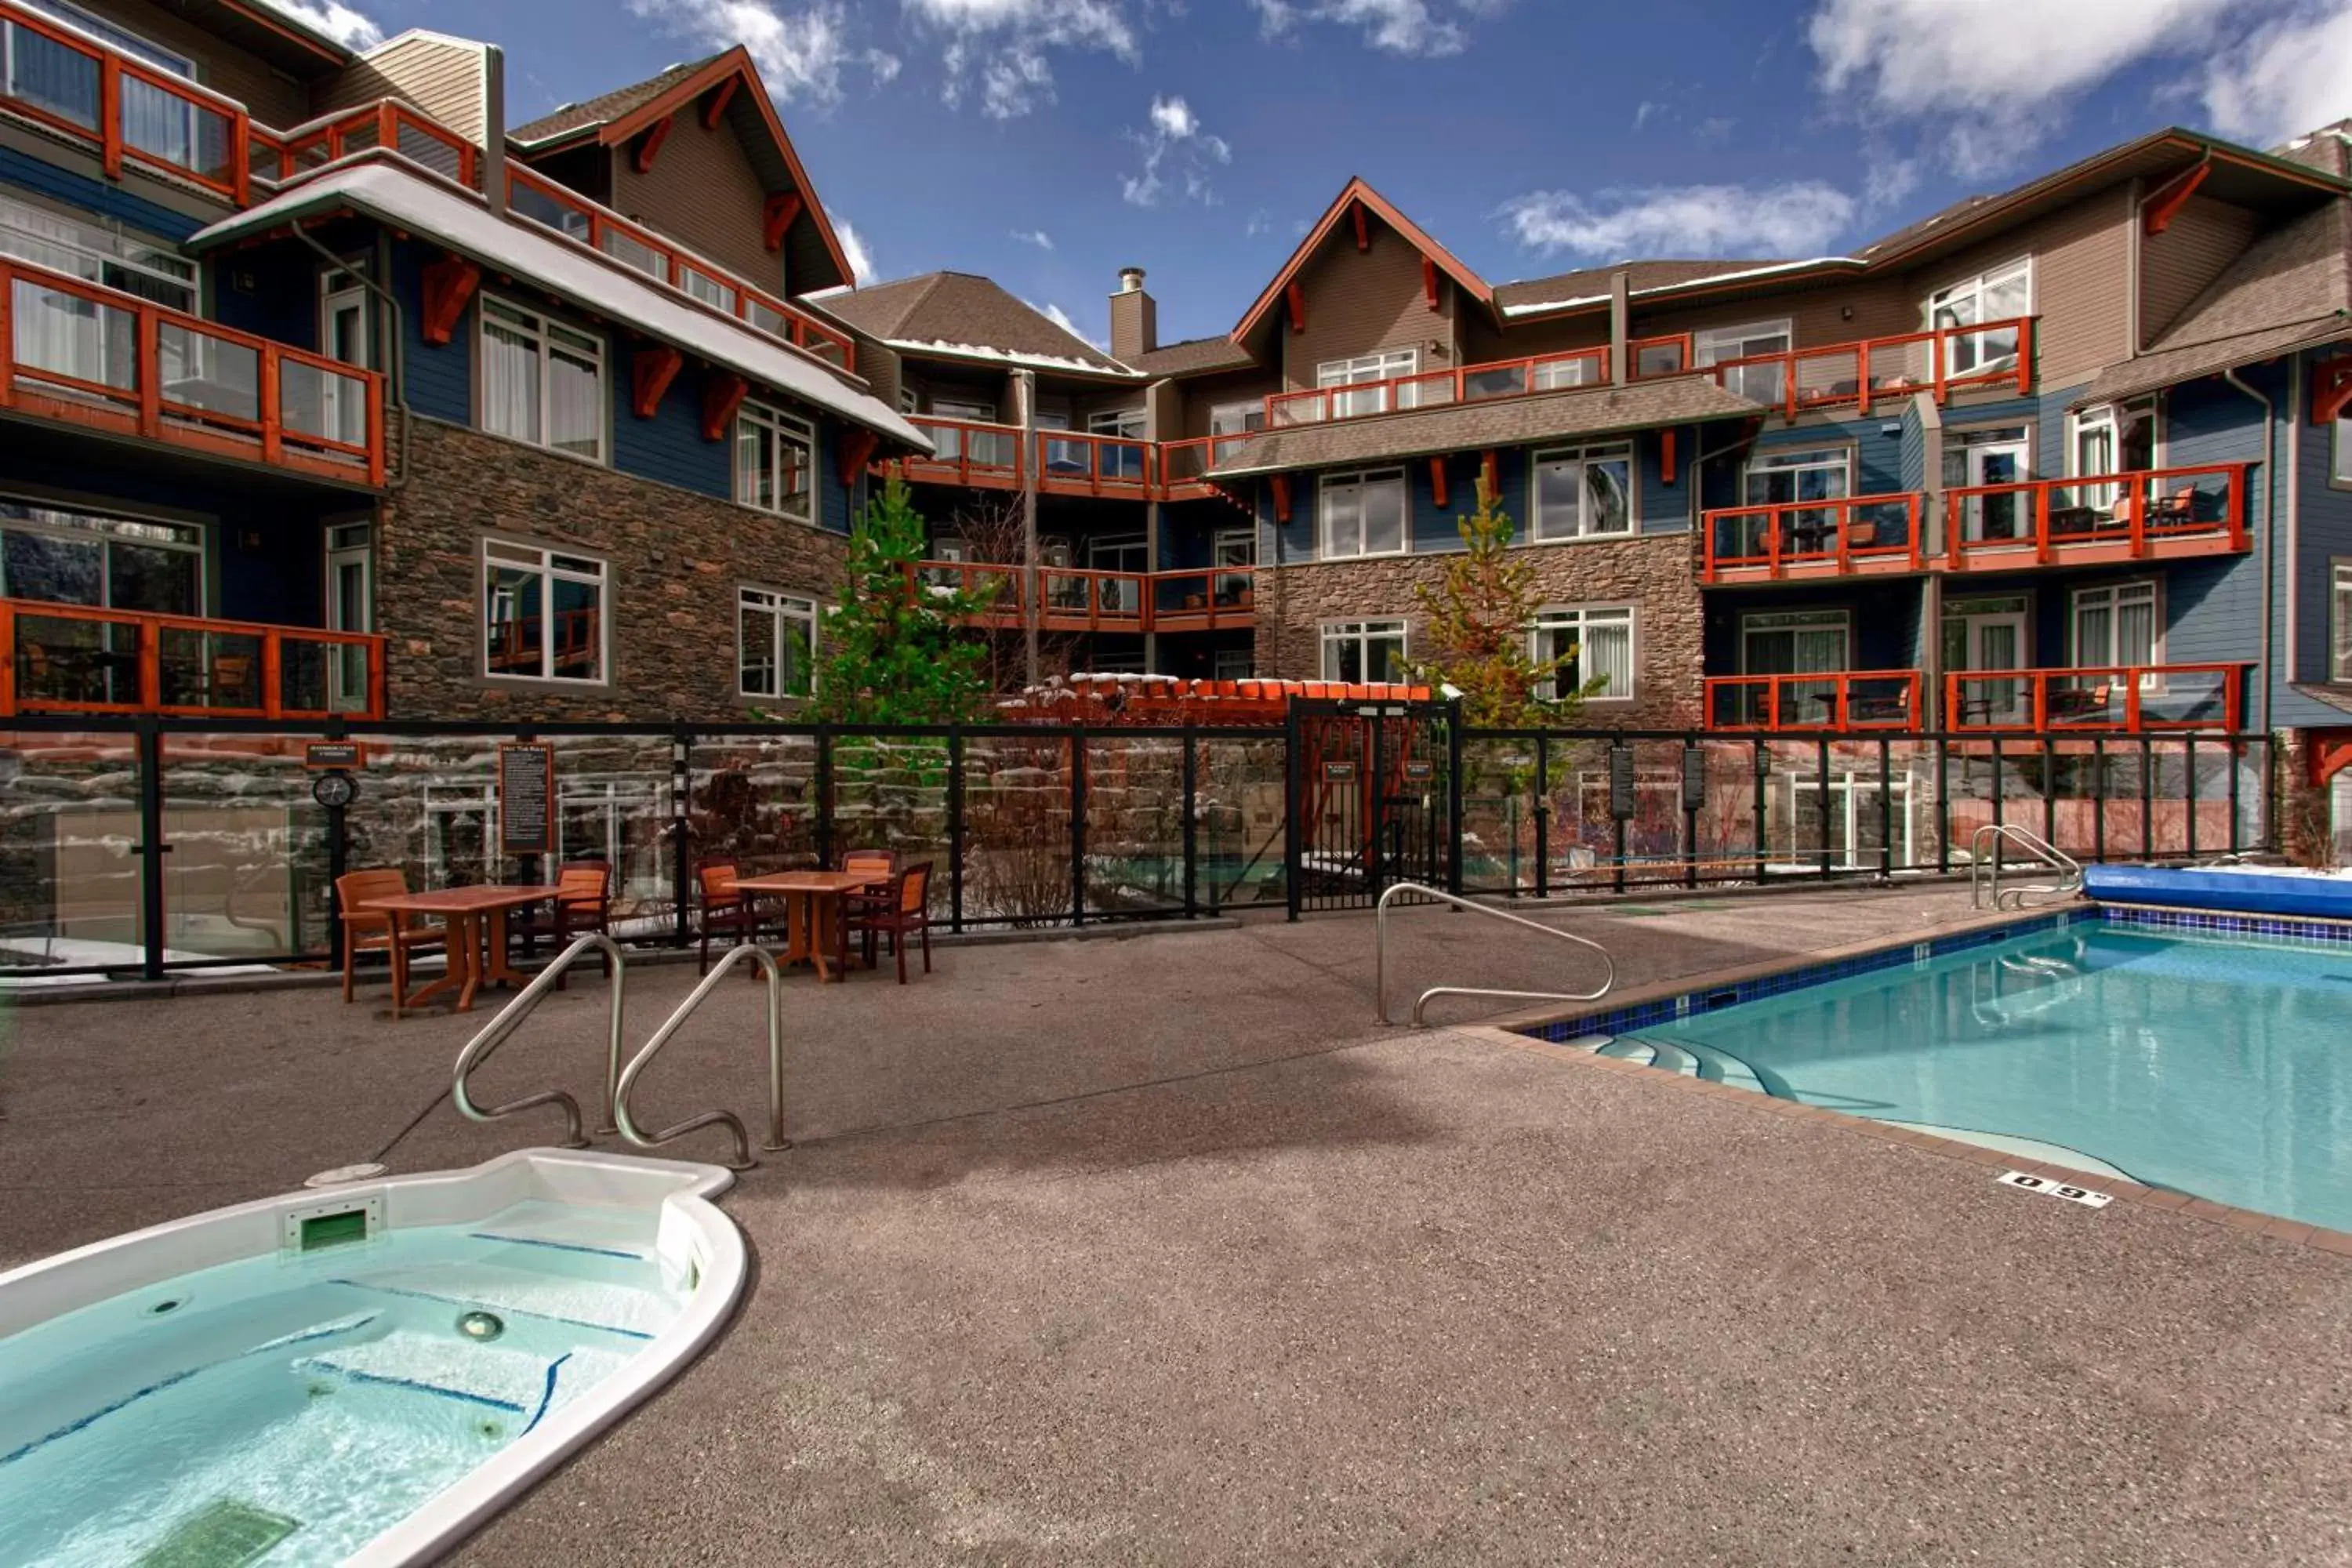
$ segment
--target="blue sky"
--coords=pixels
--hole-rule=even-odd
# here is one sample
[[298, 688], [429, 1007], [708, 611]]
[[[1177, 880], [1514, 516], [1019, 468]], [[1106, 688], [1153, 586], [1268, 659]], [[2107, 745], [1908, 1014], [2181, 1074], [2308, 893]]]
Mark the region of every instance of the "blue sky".
[[419, 26], [493, 40], [508, 51], [510, 119], [519, 121], [740, 40], [751, 47], [820, 193], [880, 279], [948, 267], [984, 273], [1099, 340], [1119, 266], [1147, 267], [1165, 340], [1225, 331], [1349, 174], [1361, 174], [1493, 281], [1645, 256], [1814, 256], [1855, 244], [1972, 191], [1994, 189], [2167, 122], [2202, 126], [2263, 145], [2352, 113], [2352, 0], [275, 0], [363, 40]]

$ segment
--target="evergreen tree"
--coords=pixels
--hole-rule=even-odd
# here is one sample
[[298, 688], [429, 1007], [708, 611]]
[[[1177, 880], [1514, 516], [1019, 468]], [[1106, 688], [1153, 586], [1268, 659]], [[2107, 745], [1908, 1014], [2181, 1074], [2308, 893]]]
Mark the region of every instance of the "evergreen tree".
[[867, 724], [941, 724], [971, 721], [981, 716], [988, 692], [983, 646], [961, 629], [964, 620], [984, 609], [990, 595], [941, 587], [923, 581], [919, 567], [926, 553], [927, 530], [900, 480], [892, 478], [868, 503], [853, 529], [839, 607], [823, 625], [816, 690], [808, 710], [819, 721]]
[[1544, 661], [1532, 655], [1530, 631], [1541, 601], [1533, 565], [1509, 551], [1514, 527], [1483, 477], [1478, 483], [1476, 510], [1457, 524], [1467, 552], [1447, 558], [1440, 584], [1420, 585], [1415, 592], [1425, 616], [1424, 642], [1433, 656], [1409, 666], [1416, 681], [1452, 687], [1461, 694], [1464, 722], [1474, 728], [1517, 729], [1576, 724], [1585, 699], [1601, 682], [1546, 699], [1538, 689], [1555, 682], [1575, 654]]

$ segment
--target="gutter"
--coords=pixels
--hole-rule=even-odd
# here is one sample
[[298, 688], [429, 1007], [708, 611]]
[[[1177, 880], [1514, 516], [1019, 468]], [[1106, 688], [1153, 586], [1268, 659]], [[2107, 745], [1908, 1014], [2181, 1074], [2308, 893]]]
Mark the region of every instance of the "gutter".
[[[2260, 730], [2266, 734], [2271, 731], [2272, 693], [2279, 677], [2275, 658], [2275, 602], [2282, 591], [2288, 599], [2290, 616], [2293, 608], [2292, 563], [2273, 592], [2273, 577], [2278, 572], [2278, 468], [2273, 445], [2277, 409], [2269, 398], [2251, 388], [2234, 368], [2221, 373], [2221, 380], [2263, 407], [2263, 460], [2264, 467], [2264, 566], [2261, 619], [2262, 632], [2263, 677], [2260, 693]], [[2299, 369], [2291, 371], [2290, 388], [2299, 377]], [[2294, 476], [2290, 471], [2289, 482], [2292, 487]]]
[[[404, 316], [398, 298], [374, 275], [377, 269], [373, 267], [364, 271], [352, 273], [369, 292], [383, 302], [391, 312], [391, 324], [388, 381], [400, 416], [399, 458], [395, 470], [388, 479], [386, 490], [397, 490], [404, 486], [408, 474], [414, 417], [406, 394]], [[294, 237], [321, 257], [338, 271], [353, 272], [347, 261], [322, 245], [307, 226], [296, 222], [289, 230]]]

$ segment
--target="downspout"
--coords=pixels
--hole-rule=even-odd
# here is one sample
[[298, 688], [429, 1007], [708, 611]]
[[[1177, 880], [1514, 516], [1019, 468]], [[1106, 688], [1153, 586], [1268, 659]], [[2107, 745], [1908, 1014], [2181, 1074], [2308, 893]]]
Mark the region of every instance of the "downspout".
[[[2287, 595], [2292, 615], [2292, 562], [2285, 575], [2281, 577], [2277, 548], [2279, 510], [2276, 455], [2273, 447], [2277, 409], [2271, 400], [2247, 384], [2233, 368], [2221, 373], [2222, 381], [2262, 405], [2263, 412], [2263, 460], [2264, 471], [2263, 585], [2262, 599], [2262, 676], [2260, 685], [2260, 731], [2267, 735], [2271, 731], [2272, 690], [2277, 677], [2274, 629], [2275, 602], [2280, 594]], [[2294, 503], [2294, 475], [2289, 472], [2290, 510]]]
[[[1704, 474], [1708, 460], [1727, 455], [1752, 442], [1761, 426], [1752, 430], [1744, 419], [1734, 426], [1734, 434], [1722, 444], [1710, 449], [1695, 445], [1689, 484], [1689, 507], [1699, 559], [1690, 564], [1695, 582], [1700, 577], [1706, 558]], [[1702, 729], [1711, 717], [1705, 676], [1707, 605], [1703, 586], [1699, 597], [1700, 680], [1699, 713]], [[1736, 633], [1733, 646], [1738, 646]]]
[[354, 272], [346, 260], [338, 257], [299, 223], [291, 230], [296, 238], [310, 247], [338, 271], [352, 272], [365, 289], [385, 304], [391, 313], [390, 369], [388, 377], [400, 417], [399, 460], [385, 487], [396, 490], [404, 486], [408, 476], [412, 416], [407, 399], [404, 363], [404, 317], [399, 300], [373, 275], [373, 269]]

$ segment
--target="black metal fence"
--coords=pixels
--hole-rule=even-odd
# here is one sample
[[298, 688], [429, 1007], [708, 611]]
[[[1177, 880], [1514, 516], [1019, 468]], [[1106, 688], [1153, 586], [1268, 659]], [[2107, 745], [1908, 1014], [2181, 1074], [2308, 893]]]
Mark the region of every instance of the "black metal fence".
[[[1409, 745], [1349, 752], [1325, 735], [1310, 758], [1286, 730], [1098, 728], [377, 724], [305, 731], [195, 719], [16, 720], [0, 734], [0, 972], [12, 979], [326, 962], [334, 956], [333, 879], [355, 866], [396, 866], [415, 888], [546, 879], [552, 860], [601, 858], [614, 867], [615, 931], [644, 944], [677, 944], [692, 932], [696, 861], [725, 857], [751, 873], [834, 864], [846, 848], [882, 845], [934, 863], [934, 917], [950, 931], [1190, 917], [1237, 908], [1348, 907], [1402, 875], [1506, 896], [1930, 874], [1964, 865], [1981, 825], [2016, 821], [2084, 859], [2188, 858], [2268, 845], [2271, 752], [2264, 738], [2208, 735], [1779, 737], [1674, 732], [1480, 731], [1423, 724]], [[501, 851], [497, 746], [525, 738], [554, 748], [551, 856]], [[355, 799], [331, 809], [314, 799], [304, 744], [325, 737], [362, 742]], [[1321, 765], [1351, 757], [1388, 793], [1374, 802]]]

